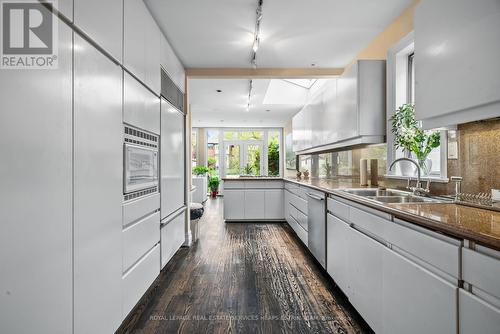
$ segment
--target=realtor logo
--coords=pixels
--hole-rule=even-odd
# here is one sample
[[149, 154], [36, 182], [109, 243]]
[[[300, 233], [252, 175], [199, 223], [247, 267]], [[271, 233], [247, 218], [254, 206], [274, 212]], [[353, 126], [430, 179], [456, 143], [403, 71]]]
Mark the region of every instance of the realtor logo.
[[57, 68], [57, 17], [53, 15], [54, 1], [41, 3], [37, 1], [22, 0], [14, 1], [1, 1], [1, 12], [0, 16], [2, 21], [1, 27], [2, 31], [1, 36], [1, 60], [0, 67], [4, 69], [52, 69]]

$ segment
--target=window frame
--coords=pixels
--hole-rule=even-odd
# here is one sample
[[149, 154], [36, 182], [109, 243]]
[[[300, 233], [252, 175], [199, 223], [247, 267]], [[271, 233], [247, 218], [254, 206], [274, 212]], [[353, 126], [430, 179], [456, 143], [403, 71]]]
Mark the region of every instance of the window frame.
[[[413, 74], [411, 66], [415, 66], [414, 51], [414, 32], [411, 32], [389, 49], [387, 57], [387, 114], [386, 124], [387, 152], [387, 161], [386, 178], [406, 179], [408, 177], [397, 174], [397, 169], [390, 171], [389, 169], [390, 163], [396, 159], [397, 155], [397, 150], [394, 146], [394, 137], [391, 131], [391, 118], [398, 107], [405, 103], [412, 102], [414, 89], [413, 84]], [[447, 131], [441, 129], [440, 164], [440, 170], [439, 174], [430, 174], [427, 178], [436, 181], [448, 182], [447, 173]]]

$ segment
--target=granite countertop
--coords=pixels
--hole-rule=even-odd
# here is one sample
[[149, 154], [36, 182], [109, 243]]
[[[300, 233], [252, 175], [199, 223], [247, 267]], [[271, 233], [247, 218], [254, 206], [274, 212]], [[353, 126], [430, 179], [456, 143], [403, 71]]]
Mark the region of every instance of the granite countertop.
[[224, 181], [253, 181], [272, 180], [283, 180], [283, 178], [282, 177], [264, 176], [229, 176], [221, 178]]
[[303, 185], [341, 197], [390, 214], [397, 218], [440, 232], [459, 238], [467, 239], [477, 243], [500, 251], [500, 212], [496, 211], [477, 208], [451, 203], [425, 203], [389, 204], [376, 202], [368, 199], [341, 191], [341, 189], [352, 188], [362, 188], [357, 180], [332, 180], [318, 179], [298, 180], [294, 178], [284, 178], [285, 181], [291, 182]]

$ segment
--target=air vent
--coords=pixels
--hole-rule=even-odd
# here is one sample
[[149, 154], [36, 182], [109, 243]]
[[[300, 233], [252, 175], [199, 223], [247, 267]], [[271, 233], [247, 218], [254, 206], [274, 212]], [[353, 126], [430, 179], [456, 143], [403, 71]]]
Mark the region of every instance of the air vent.
[[158, 192], [158, 187], [153, 187], [151, 188], [127, 194], [124, 195], [124, 200], [127, 201], [131, 200], [148, 195], [154, 193]]
[[158, 148], [158, 142], [159, 138], [157, 135], [143, 131], [125, 124], [124, 129], [124, 142], [129, 143], [136, 144], [148, 147]]

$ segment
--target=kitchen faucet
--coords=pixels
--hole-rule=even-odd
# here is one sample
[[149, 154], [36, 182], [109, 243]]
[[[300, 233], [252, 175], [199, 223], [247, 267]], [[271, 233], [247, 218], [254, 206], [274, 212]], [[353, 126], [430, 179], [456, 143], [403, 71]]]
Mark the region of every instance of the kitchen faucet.
[[398, 158], [392, 162], [389, 168], [389, 171], [392, 171], [394, 165], [399, 162], [406, 161], [412, 163], [416, 166], [417, 170], [417, 182], [415, 187], [410, 187], [411, 177], [410, 175], [408, 178], [408, 182], [407, 189], [411, 190], [412, 191], [414, 195], [427, 195], [430, 191], [430, 179], [427, 180], [427, 184], [425, 190], [423, 187], [422, 189], [421, 176], [421, 169], [417, 162], [411, 159], [407, 158]]

